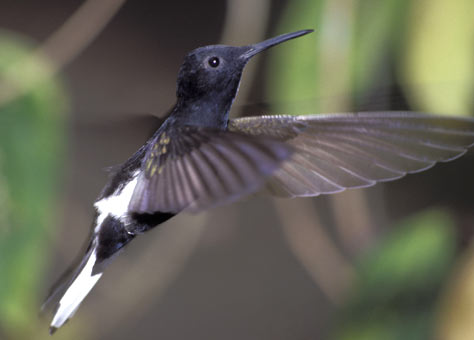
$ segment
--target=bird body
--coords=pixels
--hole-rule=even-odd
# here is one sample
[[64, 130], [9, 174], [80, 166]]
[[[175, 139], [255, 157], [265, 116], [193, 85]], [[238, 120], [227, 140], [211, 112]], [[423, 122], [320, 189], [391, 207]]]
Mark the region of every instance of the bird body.
[[438, 161], [447, 161], [462, 155], [474, 141], [474, 120], [433, 116], [403, 112], [358, 113], [298, 116], [264, 116], [229, 119], [229, 111], [237, 93], [243, 69], [252, 56], [274, 45], [313, 32], [305, 30], [279, 36], [254, 45], [238, 47], [219, 45], [198, 48], [186, 56], [178, 74], [176, 104], [165, 121], [148, 141], [126, 162], [112, 171], [110, 178], [94, 205], [96, 214], [88, 246], [79, 264], [64, 275], [52, 290], [47, 302], [61, 295], [50, 329], [51, 333], [61, 326], [74, 314], [82, 301], [101, 277], [106, 266], [131, 240], [183, 211], [198, 212], [219, 205], [232, 202], [245, 195], [262, 189], [271, 194], [285, 197], [310, 196], [339, 192], [347, 188], [367, 187], [379, 182], [398, 178], [406, 174], [426, 169]]

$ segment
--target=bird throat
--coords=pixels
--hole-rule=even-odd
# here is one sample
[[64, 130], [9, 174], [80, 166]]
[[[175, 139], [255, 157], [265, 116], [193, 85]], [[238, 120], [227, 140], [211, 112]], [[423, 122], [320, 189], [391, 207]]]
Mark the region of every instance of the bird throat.
[[234, 95], [222, 100], [217, 100], [211, 97], [205, 98], [201, 98], [195, 101], [178, 102], [173, 110], [172, 115], [176, 123], [195, 126], [211, 127], [221, 129], [226, 129], [229, 114], [235, 95]]

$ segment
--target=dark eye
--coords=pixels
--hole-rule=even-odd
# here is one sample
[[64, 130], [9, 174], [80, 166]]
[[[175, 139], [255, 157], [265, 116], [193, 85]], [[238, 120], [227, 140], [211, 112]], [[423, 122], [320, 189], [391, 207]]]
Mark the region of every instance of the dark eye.
[[219, 66], [220, 61], [218, 57], [212, 57], [208, 60], [208, 64], [212, 67], [215, 68]]

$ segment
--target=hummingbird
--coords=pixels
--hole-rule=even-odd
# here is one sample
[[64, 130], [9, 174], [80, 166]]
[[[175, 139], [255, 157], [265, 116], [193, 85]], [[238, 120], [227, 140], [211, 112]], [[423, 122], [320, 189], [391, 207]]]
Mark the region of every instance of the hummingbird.
[[94, 204], [95, 215], [88, 245], [79, 263], [68, 270], [51, 290], [45, 304], [58, 300], [50, 328], [50, 333], [54, 332], [73, 316], [81, 303], [102, 276], [106, 267], [134, 238], [163, 223], [181, 212], [198, 212], [235, 201], [242, 197], [259, 191], [282, 197], [313, 196], [336, 193], [346, 189], [372, 186], [378, 182], [397, 179], [407, 174], [421, 171], [429, 168], [439, 161], [450, 161], [462, 155], [474, 142], [474, 119], [436, 116], [409, 112], [366, 112], [293, 116], [289, 115], [270, 115], [229, 119], [229, 112], [237, 94], [244, 67], [253, 56], [275, 45], [314, 32], [309, 29], [281, 35], [249, 46], [212, 45], [198, 48], [186, 55], [178, 73], [175, 104], [168, 116], [148, 141], [133, 155], [121, 165], [112, 170], [108, 181]]

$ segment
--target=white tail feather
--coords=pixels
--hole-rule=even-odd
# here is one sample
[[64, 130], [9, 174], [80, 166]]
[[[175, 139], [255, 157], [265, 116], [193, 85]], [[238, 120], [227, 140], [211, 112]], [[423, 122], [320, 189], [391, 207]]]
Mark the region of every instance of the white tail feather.
[[74, 280], [60, 300], [59, 304], [51, 324], [51, 330], [52, 332], [63, 325], [69, 318], [73, 316], [80, 304], [101, 277], [103, 273], [92, 274], [93, 268], [96, 262], [96, 250], [94, 249], [91, 253], [89, 258], [77, 277]]

